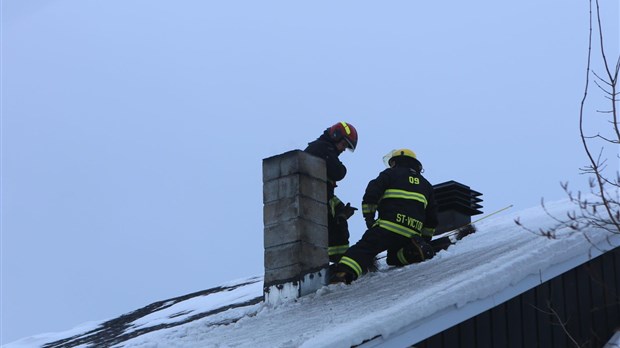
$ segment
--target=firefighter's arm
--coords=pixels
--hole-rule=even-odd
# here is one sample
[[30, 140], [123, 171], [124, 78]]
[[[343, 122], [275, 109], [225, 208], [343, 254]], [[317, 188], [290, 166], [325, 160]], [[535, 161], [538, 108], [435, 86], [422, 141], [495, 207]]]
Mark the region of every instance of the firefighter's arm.
[[428, 198], [428, 203], [425, 214], [426, 213], [424, 226], [421, 232], [424, 237], [430, 240], [435, 233], [435, 229], [438, 225], [438, 219], [437, 208], [433, 192], [431, 191]]
[[328, 179], [336, 182], [342, 180], [346, 176], [347, 170], [343, 163], [339, 159], [337, 154], [330, 151], [325, 158], [326, 166], [326, 170]]
[[350, 203], [344, 204], [338, 197], [334, 195], [329, 202], [330, 211], [333, 216], [338, 219], [342, 219], [346, 220], [350, 218], [358, 208], [352, 207]]
[[379, 202], [385, 191], [389, 179], [386, 172], [384, 171], [375, 179], [371, 180], [367, 186], [365, 193], [363, 197], [362, 206], [362, 212], [365, 220], [367, 228], [371, 228], [375, 222], [375, 217]]

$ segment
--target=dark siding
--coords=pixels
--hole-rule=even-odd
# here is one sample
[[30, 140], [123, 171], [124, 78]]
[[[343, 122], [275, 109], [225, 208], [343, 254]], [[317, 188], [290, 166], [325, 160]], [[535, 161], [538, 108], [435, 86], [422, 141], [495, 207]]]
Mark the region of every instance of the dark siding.
[[537, 342], [539, 347], [553, 347], [552, 338], [553, 318], [550, 300], [549, 281], [535, 288], [535, 299], [536, 297], [535, 309], [537, 328]]
[[[614, 292], [614, 287], [616, 283], [617, 274], [613, 272], [614, 263], [609, 262], [602, 262], [602, 276], [604, 285], [604, 299], [607, 321], [608, 319], [608, 325], [612, 326], [616, 323], [620, 323], [620, 301], [618, 295], [618, 293]], [[614, 259], [618, 257], [617, 255], [613, 255]]]
[[552, 316], [552, 335], [553, 347], [568, 347], [569, 345], [568, 338], [562, 327], [567, 314], [564, 298], [563, 276], [560, 276], [553, 279], [549, 282], [550, 290], [550, 310], [556, 313]]
[[578, 304], [577, 282], [576, 272], [573, 270], [562, 275], [563, 281], [563, 287], [562, 291], [564, 295], [564, 301], [566, 312], [566, 316], [562, 318], [562, 319], [565, 324], [565, 330], [573, 335], [579, 334], [579, 318], [576, 314], [578, 311]]
[[443, 342], [444, 346], [449, 347], [458, 347], [459, 343], [459, 335], [458, 330], [459, 330], [458, 326], [456, 326], [442, 333]]
[[427, 340], [425, 347], [444, 347], [445, 345], [443, 343], [441, 334], [437, 334]]
[[472, 318], [458, 325], [459, 330], [458, 330], [460, 342], [462, 342], [461, 346], [466, 347], [464, 346], [471, 347], [476, 347], [476, 341], [475, 318]]
[[491, 315], [491, 323], [492, 343], [492, 347], [507, 347], [508, 343], [507, 324], [506, 303], [497, 306], [490, 311]]
[[474, 318], [475, 324], [476, 336], [476, 347], [481, 348], [488, 348], [492, 347], [492, 330], [490, 310], [482, 313]]
[[597, 341], [601, 341], [606, 333], [605, 329], [609, 327], [607, 316], [607, 312], [605, 307], [604, 290], [605, 287], [602, 278], [602, 263], [593, 263], [588, 268], [592, 282], [591, 290], [592, 296], [592, 304], [591, 311], [593, 334], [597, 339]]
[[592, 327], [592, 322], [590, 312], [592, 301], [590, 287], [591, 280], [585, 266], [576, 269], [578, 299], [577, 297], [578, 307], [578, 313], [580, 322], [579, 325], [579, 335], [577, 340], [581, 347], [592, 347], [589, 342], [590, 331]]
[[523, 335], [522, 314], [522, 310], [521, 299], [517, 298], [516, 300], [506, 302], [507, 313], [508, 341], [507, 348], [517, 348], [524, 347]]
[[602, 347], [620, 325], [620, 247], [586, 263], [483, 313], [415, 345], [415, 347], [432, 348], [475, 347], [512, 348], [528, 347], [554, 348], [577, 347], [573, 341], [577, 342], [580, 348]]
[[522, 325], [523, 341], [524, 347], [537, 347], [538, 338], [537, 321], [537, 314], [535, 299], [535, 291], [531, 290], [514, 299], [509, 301], [521, 300], [522, 316], [521, 321]]

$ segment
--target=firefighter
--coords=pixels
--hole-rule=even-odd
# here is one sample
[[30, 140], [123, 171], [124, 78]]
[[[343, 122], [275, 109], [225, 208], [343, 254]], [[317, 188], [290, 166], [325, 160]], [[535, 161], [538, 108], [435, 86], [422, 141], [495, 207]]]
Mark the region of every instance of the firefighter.
[[324, 159], [326, 164], [327, 183], [328, 223], [328, 248], [329, 258], [331, 262], [337, 262], [344, 253], [349, 247], [349, 235], [347, 219], [352, 216], [357, 208], [352, 207], [349, 202], [345, 205], [334, 193], [338, 181], [342, 180], [346, 176], [347, 169], [339, 159], [339, 155], [346, 149], [354, 151], [356, 147], [358, 139], [358, 135], [354, 126], [345, 122], [339, 122], [326, 129], [321, 136], [314, 141], [310, 142], [304, 151], [313, 155]]
[[[387, 265], [400, 266], [420, 262], [432, 258], [435, 254], [433, 247], [429, 244], [438, 223], [433, 187], [422, 175], [423, 168], [415, 153], [408, 149], [392, 150], [383, 158], [389, 168], [381, 172], [378, 177], [370, 181], [363, 196], [362, 211], [368, 229], [357, 243], [349, 248], [331, 272], [330, 282], [335, 283], [344, 282], [348, 284], [363, 274], [373, 265], [376, 255], [387, 250]], [[374, 218], [378, 211], [378, 219]]]

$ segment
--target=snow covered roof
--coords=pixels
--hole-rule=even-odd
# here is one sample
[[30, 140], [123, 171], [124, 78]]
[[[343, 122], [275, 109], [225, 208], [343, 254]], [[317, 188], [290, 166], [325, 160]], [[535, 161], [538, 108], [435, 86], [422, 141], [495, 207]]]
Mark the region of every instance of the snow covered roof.
[[[539, 206], [526, 210], [484, 220], [477, 224], [478, 232], [467, 237], [429, 261], [396, 269], [381, 265], [381, 271], [367, 275], [350, 285], [339, 284], [323, 287], [313, 294], [273, 308], [262, 302], [262, 277], [257, 277], [236, 281], [216, 288], [157, 303], [110, 321], [90, 323], [63, 333], [38, 335], [8, 344], [5, 348], [37, 347], [45, 344], [49, 347], [87, 346], [95, 342], [112, 344], [116, 347], [229, 347], [342, 347], [409, 346], [470, 318], [620, 245], [620, 238], [602, 230], [591, 229], [574, 233], [564, 229], [558, 239], [548, 239], [526, 231], [513, 222], [518, 216], [523, 224], [533, 228], [548, 227], [555, 223]], [[560, 217], [573, 208], [567, 200], [546, 205], [549, 212]]]

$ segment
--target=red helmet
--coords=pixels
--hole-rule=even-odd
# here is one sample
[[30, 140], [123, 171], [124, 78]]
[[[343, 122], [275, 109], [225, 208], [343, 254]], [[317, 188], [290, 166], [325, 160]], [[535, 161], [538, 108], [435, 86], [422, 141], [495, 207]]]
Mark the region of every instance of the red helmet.
[[356, 147], [358, 139], [358, 135], [356, 130], [354, 126], [345, 122], [340, 122], [335, 124], [329, 128], [328, 133], [333, 142], [338, 142], [343, 139], [347, 141], [348, 147], [352, 151], [354, 151]]

